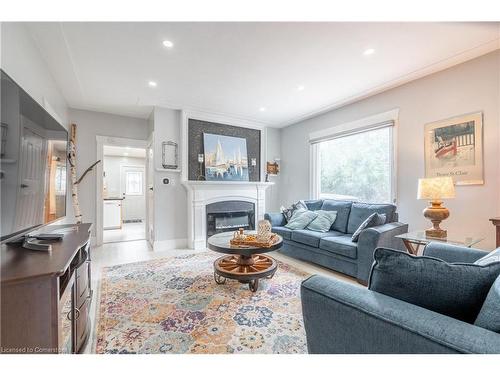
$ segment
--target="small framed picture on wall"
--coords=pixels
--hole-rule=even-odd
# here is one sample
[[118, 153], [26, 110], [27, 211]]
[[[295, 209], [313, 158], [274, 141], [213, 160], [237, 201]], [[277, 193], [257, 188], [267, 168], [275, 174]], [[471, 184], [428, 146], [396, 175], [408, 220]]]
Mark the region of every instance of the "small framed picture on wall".
[[483, 115], [481, 111], [431, 123], [425, 125], [425, 177], [440, 177], [451, 176], [456, 185], [475, 185], [484, 183], [483, 170]]

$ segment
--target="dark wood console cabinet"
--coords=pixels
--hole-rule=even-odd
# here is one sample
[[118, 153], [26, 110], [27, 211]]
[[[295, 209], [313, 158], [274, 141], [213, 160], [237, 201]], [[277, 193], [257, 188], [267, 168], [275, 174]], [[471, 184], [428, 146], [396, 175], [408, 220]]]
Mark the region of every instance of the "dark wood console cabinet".
[[48, 252], [27, 250], [19, 246], [2, 244], [1, 249], [1, 316], [0, 353], [78, 353], [83, 351], [90, 335], [91, 328], [90, 319], [90, 307], [92, 299], [91, 277], [90, 234], [91, 224], [52, 225], [50, 229], [59, 229], [66, 234], [61, 241], [52, 243], [52, 250]]

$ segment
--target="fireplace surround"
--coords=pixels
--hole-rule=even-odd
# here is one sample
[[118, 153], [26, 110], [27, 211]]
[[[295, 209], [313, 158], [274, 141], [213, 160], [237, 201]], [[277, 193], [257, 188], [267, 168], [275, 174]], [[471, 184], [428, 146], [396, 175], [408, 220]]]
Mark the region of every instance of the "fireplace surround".
[[[189, 248], [201, 250], [206, 248], [206, 242], [210, 229], [208, 225], [207, 215], [207, 211], [214, 207], [210, 205], [219, 202], [233, 202], [235, 201], [253, 206], [254, 210], [253, 217], [253, 222], [254, 228], [256, 222], [264, 217], [265, 209], [265, 190], [273, 183], [259, 182], [227, 182], [205, 181], [185, 181], [184, 185], [187, 189], [188, 195], [187, 199], [188, 209], [188, 239], [187, 244]], [[226, 220], [226, 224], [220, 221], [221, 226], [238, 225], [236, 221], [231, 224], [231, 220]], [[227, 228], [227, 230], [237, 230]], [[235, 219], [238, 215], [233, 216]]]
[[[181, 182], [187, 191], [187, 231], [187, 248], [201, 250], [206, 249], [208, 232], [207, 219], [207, 206], [219, 202], [238, 201], [253, 204], [254, 210], [254, 216], [253, 225], [264, 218], [266, 194], [266, 189], [274, 183], [268, 182], [263, 182], [265, 172], [262, 161], [266, 159], [266, 151], [267, 139], [265, 126], [251, 122], [219, 115], [188, 111], [182, 111], [181, 120]], [[238, 127], [242, 131], [258, 130], [255, 137], [255, 150], [250, 152], [251, 157], [258, 159], [257, 164], [250, 172], [253, 177], [248, 181], [215, 181], [193, 180], [189, 173], [189, 163], [197, 163], [197, 154], [199, 150], [190, 154], [188, 151], [190, 146], [189, 125], [189, 119], [195, 119], [216, 124], [229, 124], [233, 127]], [[220, 226], [238, 225], [238, 221], [226, 220], [226, 223], [220, 222]]]

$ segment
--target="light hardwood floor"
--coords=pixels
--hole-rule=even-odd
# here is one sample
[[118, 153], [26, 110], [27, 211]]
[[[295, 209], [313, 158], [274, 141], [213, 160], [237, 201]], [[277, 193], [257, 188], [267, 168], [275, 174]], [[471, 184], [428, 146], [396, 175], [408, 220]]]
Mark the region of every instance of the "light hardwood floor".
[[137, 240], [144, 240], [146, 237], [145, 229], [145, 225], [144, 221], [139, 223], [123, 223], [121, 229], [103, 230], [103, 243], [110, 243], [126, 241]]
[[[143, 239], [138, 241], [131, 241], [110, 243], [106, 243], [101, 246], [92, 249], [92, 287], [94, 291], [91, 310], [91, 314], [92, 332], [84, 352], [88, 354], [93, 352], [94, 342], [96, 330], [96, 325], [98, 290], [98, 285], [100, 280], [102, 268], [115, 265], [149, 260], [184, 254], [204, 252], [187, 249], [175, 249], [163, 251], [153, 251], [151, 246]], [[269, 253], [276, 259], [291, 265], [301, 270], [310, 274], [320, 274], [341, 279], [348, 282], [357, 284], [355, 280], [339, 273], [295, 259], [289, 257], [278, 252]]]

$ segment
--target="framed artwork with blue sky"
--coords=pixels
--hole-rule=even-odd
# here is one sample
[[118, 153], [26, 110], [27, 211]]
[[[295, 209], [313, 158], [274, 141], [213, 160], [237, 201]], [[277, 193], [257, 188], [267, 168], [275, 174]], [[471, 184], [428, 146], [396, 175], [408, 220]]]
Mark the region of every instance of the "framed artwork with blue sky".
[[242, 138], [208, 133], [203, 133], [204, 147], [205, 175], [206, 180], [211, 181], [249, 181], [247, 147], [246, 139]]

